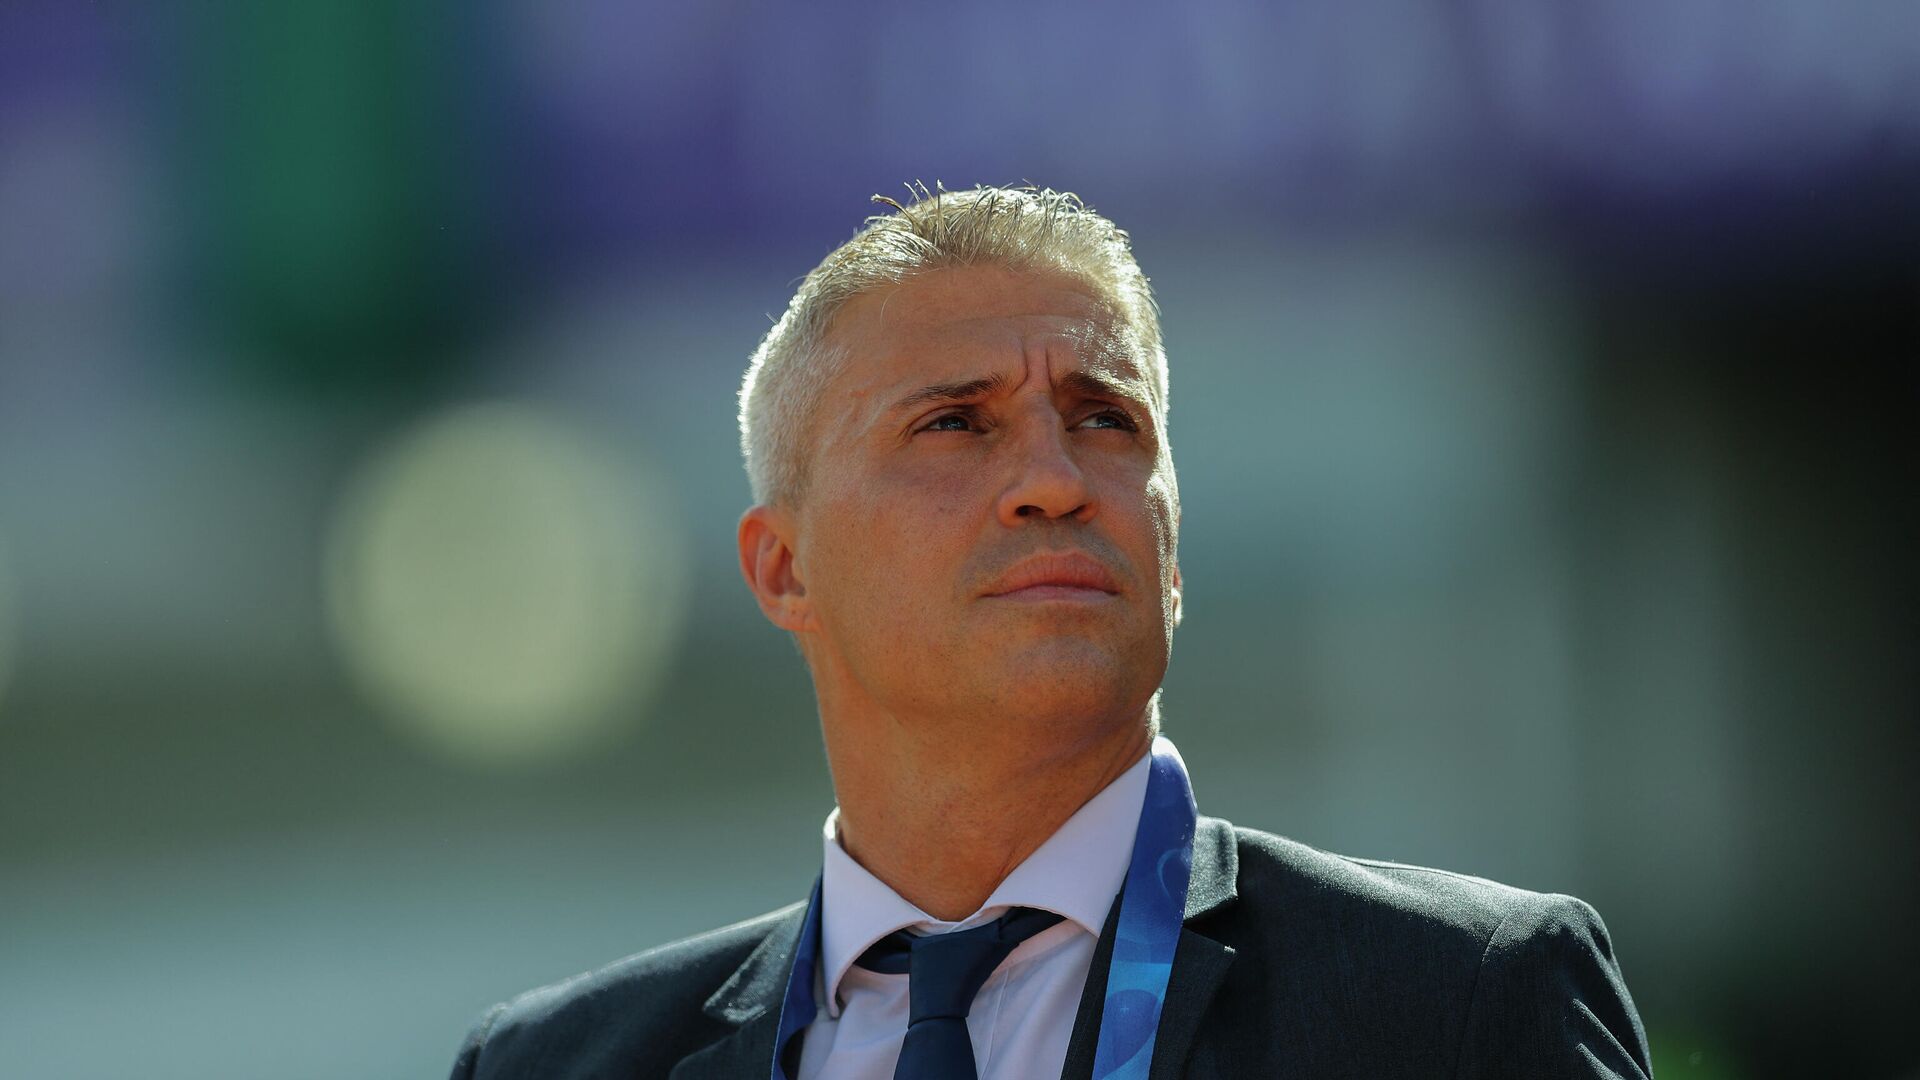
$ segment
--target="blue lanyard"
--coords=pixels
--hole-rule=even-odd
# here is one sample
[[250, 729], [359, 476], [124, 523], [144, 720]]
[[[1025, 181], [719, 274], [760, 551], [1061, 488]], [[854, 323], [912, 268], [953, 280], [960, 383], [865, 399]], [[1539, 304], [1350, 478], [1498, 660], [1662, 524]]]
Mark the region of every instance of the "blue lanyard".
[[[1147, 788], [1123, 891], [1093, 1072], [1094, 1080], [1146, 1080], [1184, 914], [1190, 878], [1197, 810], [1185, 768], [1173, 744], [1163, 736], [1155, 738]], [[821, 936], [821, 882], [815, 881], [783, 1002], [776, 1038], [771, 1080], [792, 1080], [784, 1066], [782, 1051], [794, 1035], [815, 1020], [817, 1009], [813, 989]]]

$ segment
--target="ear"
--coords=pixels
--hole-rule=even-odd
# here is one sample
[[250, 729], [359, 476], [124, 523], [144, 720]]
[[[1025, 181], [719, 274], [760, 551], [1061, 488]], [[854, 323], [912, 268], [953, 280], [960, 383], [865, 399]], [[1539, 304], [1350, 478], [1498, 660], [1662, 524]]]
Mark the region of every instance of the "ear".
[[792, 520], [786, 513], [774, 507], [756, 505], [745, 512], [739, 522], [737, 536], [741, 573], [766, 617], [777, 627], [794, 633], [813, 627], [812, 612], [805, 585], [796, 572]]
[[1172, 622], [1175, 627], [1179, 626], [1182, 616], [1181, 598], [1182, 594], [1182, 579], [1177, 560], [1173, 566], [1171, 599], [1172, 607]]

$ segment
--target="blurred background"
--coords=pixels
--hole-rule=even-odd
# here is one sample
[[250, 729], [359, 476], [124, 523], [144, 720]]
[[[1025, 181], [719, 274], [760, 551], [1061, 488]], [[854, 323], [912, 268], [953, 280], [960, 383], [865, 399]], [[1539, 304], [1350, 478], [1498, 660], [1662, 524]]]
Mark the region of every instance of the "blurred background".
[[1920, 7], [1907, 3], [1452, 4], [684, 5], [673, 13], [609, 0], [141, 5], [13, 1], [0, 6], [0, 1077], [439, 1077], [471, 1019], [510, 994], [804, 896], [832, 796], [804, 669], [737, 582], [732, 534], [746, 501], [733, 399], [747, 356], [804, 272], [907, 180], [1041, 184], [1075, 191], [1131, 231], [1165, 313], [1188, 596], [1164, 705], [1206, 811], [1337, 851], [1438, 865], [1589, 899], [1606, 917], [1664, 1077], [1920, 1077], [1911, 1028], [1918, 946], [1916, 452], [1909, 430], [1920, 394]]

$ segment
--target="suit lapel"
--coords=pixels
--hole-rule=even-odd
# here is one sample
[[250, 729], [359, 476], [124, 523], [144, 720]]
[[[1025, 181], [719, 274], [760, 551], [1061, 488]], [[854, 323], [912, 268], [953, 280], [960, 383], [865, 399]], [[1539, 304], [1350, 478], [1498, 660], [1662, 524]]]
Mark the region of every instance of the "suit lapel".
[[681, 1060], [670, 1073], [670, 1080], [735, 1080], [767, 1076], [771, 1066], [783, 997], [805, 918], [806, 904], [795, 905], [720, 988], [706, 1002], [702, 1010], [709, 1016], [736, 1027], [734, 1032]]
[[[1235, 951], [1194, 928], [1193, 923], [1237, 899], [1237, 848], [1230, 823], [1202, 816], [1196, 826], [1190, 883], [1181, 938], [1176, 951], [1149, 1071], [1149, 1080], [1211, 1080], [1206, 1076], [1183, 1072], [1201, 1020], [1232, 963]], [[1119, 905], [1117, 901], [1109, 914], [1094, 956], [1076, 1019], [1062, 1075], [1063, 1080], [1091, 1080], [1104, 1002], [1104, 993], [1117, 930]]]
[[1170, 979], [1149, 1071], [1149, 1080], [1211, 1080], [1210, 1074], [1188, 1073], [1186, 1065], [1200, 1022], [1234, 958], [1234, 950], [1191, 929], [1183, 929]]

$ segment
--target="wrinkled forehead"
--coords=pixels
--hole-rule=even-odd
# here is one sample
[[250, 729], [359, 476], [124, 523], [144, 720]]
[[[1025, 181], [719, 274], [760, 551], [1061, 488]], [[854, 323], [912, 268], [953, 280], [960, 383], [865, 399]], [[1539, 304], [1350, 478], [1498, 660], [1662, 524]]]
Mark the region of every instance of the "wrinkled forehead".
[[1004, 364], [1037, 346], [1112, 380], [1138, 384], [1146, 402], [1157, 401], [1157, 384], [1146, 341], [1127, 308], [1080, 279], [1061, 274], [1011, 270], [999, 267], [969, 267], [932, 271], [902, 283], [865, 293], [846, 302], [829, 325], [826, 340], [841, 356], [842, 391], [858, 396], [915, 380], [972, 378], [985, 374], [985, 365]]

